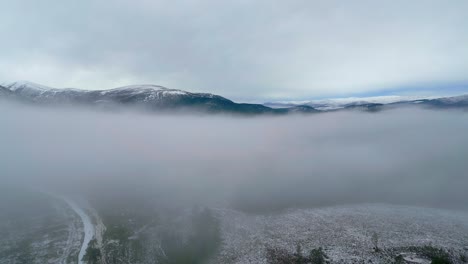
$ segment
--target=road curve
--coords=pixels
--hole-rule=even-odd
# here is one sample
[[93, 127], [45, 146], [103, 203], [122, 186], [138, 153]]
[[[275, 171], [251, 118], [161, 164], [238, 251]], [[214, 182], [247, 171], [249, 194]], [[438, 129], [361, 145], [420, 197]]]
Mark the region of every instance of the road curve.
[[78, 258], [78, 262], [79, 264], [83, 264], [84, 263], [82, 259], [86, 252], [89, 243], [93, 238], [95, 233], [95, 229], [93, 224], [92, 223], [91, 219], [81, 207], [74, 201], [68, 198], [63, 198], [66, 202], [80, 218], [83, 224], [84, 228], [84, 237], [79, 253]]

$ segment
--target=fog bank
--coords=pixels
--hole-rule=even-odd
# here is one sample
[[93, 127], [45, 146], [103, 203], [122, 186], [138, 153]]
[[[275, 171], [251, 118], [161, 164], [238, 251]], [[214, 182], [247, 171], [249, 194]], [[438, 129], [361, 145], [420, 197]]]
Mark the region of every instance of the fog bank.
[[318, 206], [349, 203], [378, 202], [466, 209], [468, 197], [468, 136], [468, 114], [460, 112], [417, 110], [396, 110], [372, 114], [355, 112], [328, 113], [304, 116], [260, 117], [246, 118], [222, 116], [152, 115], [129, 113], [107, 113], [68, 109], [31, 108], [2, 103], [0, 107], [0, 180], [3, 186], [13, 186], [118, 199], [143, 195], [150, 201], [164, 206], [181, 205], [231, 206], [246, 210], [265, 210], [296, 206]]

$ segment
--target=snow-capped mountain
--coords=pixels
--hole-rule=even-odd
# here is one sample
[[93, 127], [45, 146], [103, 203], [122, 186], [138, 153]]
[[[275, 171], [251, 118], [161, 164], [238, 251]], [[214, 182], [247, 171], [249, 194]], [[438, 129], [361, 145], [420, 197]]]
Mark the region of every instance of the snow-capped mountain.
[[416, 100], [437, 98], [435, 97], [407, 96], [374, 96], [372, 97], [357, 97], [337, 98], [317, 100], [305, 101], [285, 101], [273, 102], [265, 103], [265, 105], [276, 107], [289, 107], [297, 105], [308, 105], [320, 110], [326, 111], [331, 110], [335, 110], [345, 108], [349, 106], [354, 107], [359, 105], [380, 104], [388, 104], [398, 102], [404, 102]]
[[435, 108], [468, 108], [468, 95], [438, 98], [433, 97], [399, 96], [357, 97], [307, 101], [283, 101], [260, 104], [248, 103], [237, 103], [221, 96], [208, 93], [196, 93], [149, 84], [126, 86], [108, 90], [85, 90], [68, 88], [62, 89], [57, 89], [34, 83], [22, 81], [22, 82], [5, 83], [0, 85], [0, 98], [12, 99], [30, 103], [64, 105], [82, 105], [105, 108], [116, 108], [124, 106], [136, 107], [154, 111], [179, 111], [184, 110], [192, 112], [226, 113], [243, 114], [277, 114], [300, 113], [312, 113], [328, 111], [347, 110], [377, 111], [385, 109], [413, 106]]
[[338, 98], [321, 100], [303, 101], [288, 101], [270, 102], [263, 104], [273, 108], [285, 108], [303, 106], [309, 106], [321, 111], [332, 111], [350, 109], [358, 109], [368, 111], [374, 111], [392, 107], [399, 107], [416, 105], [428, 107], [447, 108], [459, 108], [468, 107], [468, 95], [461, 95], [463, 96], [445, 97], [440, 98], [431, 96], [422, 97], [424, 96], [386, 96], [364, 97], [360, 97]]
[[[3, 84], [5, 94], [10, 93], [14, 95], [19, 100], [42, 104], [71, 104], [88, 105], [102, 107], [119, 107], [124, 105], [147, 109], [147, 110], [170, 111], [174, 111], [185, 110], [193, 112], [229, 113], [246, 114], [283, 114], [291, 112], [312, 112], [317, 111], [311, 107], [294, 107], [290, 109], [273, 109], [260, 104], [250, 104], [236, 103], [221, 96], [207, 93], [193, 93], [176, 89], [171, 89], [164, 87], [150, 84], [126, 86], [108, 90], [101, 90], [57, 89], [29, 82], [14, 82], [7, 84]], [[5, 97], [1, 91], [0, 96]]]
[[12, 94], [12, 91], [11, 91], [5, 87], [4, 87], [0, 85], [0, 97], [4, 97], [9, 96]]
[[468, 106], [468, 95], [462, 95], [460, 96], [446, 97], [440, 98], [421, 100], [416, 100], [409, 102], [409, 103], [426, 105], [431, 107], [442, 108], [467, 108]]

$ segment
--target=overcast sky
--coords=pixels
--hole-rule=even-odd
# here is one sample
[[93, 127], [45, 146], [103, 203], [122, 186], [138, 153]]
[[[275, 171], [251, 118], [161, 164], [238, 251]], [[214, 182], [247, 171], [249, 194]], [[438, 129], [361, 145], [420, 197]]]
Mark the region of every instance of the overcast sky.
[[15, 0], [0, 2], [0, 82], [27, 80], [55, 87], [73, 87], [89, 89], [106, 89], [130, 84], [151, 83], [179, 89], [217, 93], [235, 99], [304, 99], [358, 95], [374, 95], [394, 93], [450, 93], [464, 90], [468, 83], [468, 0], [418, 1], [295, 1], [248, 0], [230, 1], [208, 0], [204, 1], [110, 0]]

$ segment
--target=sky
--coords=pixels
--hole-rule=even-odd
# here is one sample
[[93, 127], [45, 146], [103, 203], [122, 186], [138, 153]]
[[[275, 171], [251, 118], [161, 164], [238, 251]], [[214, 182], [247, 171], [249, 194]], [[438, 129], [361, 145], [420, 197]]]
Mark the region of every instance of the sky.
[[197, 92], [210, 92], [238, 100], [305, 99], [336, 97], [399, 94], [417, 94], [438, 95], [468, 92], [468, 1], [461, 0], [441, 1], [419, 0], [373, 1], [293, 0], [289, 1], [251, 0], [228, 1], [208, 0], [165, 1], [153, 0], [85, 0], [77, 1], [47, 0], [0, 1], [0, 36], [0, 82], [26, 80], [58, 88], [106, 89], [133, 84], [157, 84], [171, 88]]

